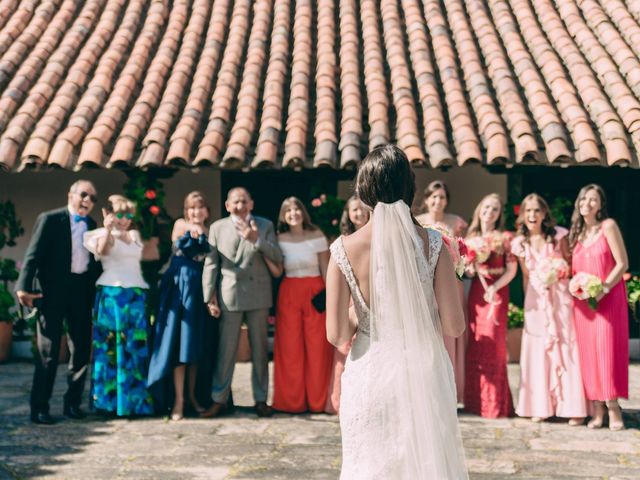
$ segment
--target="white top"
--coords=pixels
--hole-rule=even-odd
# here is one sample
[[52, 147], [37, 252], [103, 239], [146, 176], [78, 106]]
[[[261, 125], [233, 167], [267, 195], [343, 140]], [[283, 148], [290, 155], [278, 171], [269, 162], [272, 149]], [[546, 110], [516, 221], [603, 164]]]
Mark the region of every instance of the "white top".
[[71, 268], [71, 272], [75, 274], [81, 274], [87, 272], [90, 260], [89, 252], [83, 246], [83, 234], [87, 231], [88, 225], [86, 221], [78, 220], [77, 222], [74, 218], [76, 214], [70, 207], [68, 209], [69, 213], [72, 245]]
[[279, 245], [284, 255], [284, 262], [285, 276], [294, 278], [307, 277], [316, 277], [321, 275], [318, 257], [318, 253], [324, 252], [328, 250], [328, 243], [325, 237], [324, 236], [297, 242], [279, 241]]
[[118, 238], [119, 232], [114, 230], [112, 233], [115, 238], [114, 244], [109, 251], [108, 255], [100, 257], [96, 252], [98, 239], [105, 236], [108, 233], [104, 227], [84, 233], [84, 246], [95, 255], [96, 259], [102, 262], [103, 272], [95, 284], [97, 285], [127, 288], [149, 288], [142, 275], [140, 263], [143, 247], [139, 232], [132, 230], [129, 233], [133, 241], [126, 243]]

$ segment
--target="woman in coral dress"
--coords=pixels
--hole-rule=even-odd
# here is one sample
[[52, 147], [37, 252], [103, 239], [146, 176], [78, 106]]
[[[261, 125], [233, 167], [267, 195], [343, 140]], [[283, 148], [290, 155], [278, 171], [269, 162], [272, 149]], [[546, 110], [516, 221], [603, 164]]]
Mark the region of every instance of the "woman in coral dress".
[[603, 292], [597, 296], [598, 304], [596, 310], [591, 309], [587, 301], [574, 299], [574, 317], [584, 386], [587, 399], [593, 402], [593, 415], [588, 428], [602, 428], [606, 412], [609, 417], [609, 429], [622, 430], [624, 426], [618, 398], [628, 398], [629, 327], [626, 290], [622, 278], [628, 267], [628, 258], [620, 230], [614, 220], [607, 218], [606, 197], [601, 187], [591, 184], [581, 189], [575, 204], [570, 237], [570, 243], [573, 249], [572, 262], [572, 273], [584, 272], [598, 276], [603, 282]]
[[[470, 255], [475, 255], [475, 260], [470, 269], [470, 273], [475, 274], [469, 294], [468, 306], [469, 310], [469, 337], [466, 354], [464, 405], [466, 411], [488, 418], [507, 417], [513, 415], [513, 404], [508, 381], [507, 368], [506, 337], [509, 295], [508, 285], [515, 276], [517, 269], [517, 263], [510, 251], [511, 234], [501, 231], [503, 205], [497, 194], [489, 194], [481, 201], [475, 210], [467, 238]], [[479, 242], [487, 247], [479, 248]]]
[[[439, 228], [447, 232], [453, 237], [464, 237], [469, 226], [460, 216], [445, 212], [450, 202], [450, 193], [445, 181], [435, 180], [428, 184], [424, 191], [422, 213], [415, 218], [422, 226]], [[465, 358], [468, 330], [459, 337], [444, 336], [445, 347], [452, 363], [455, 377], [458, 403], [462, 403], [464, 396]], [[464, 303], [464, 283], [459, 283], [460, 296]]]
[[571, 295], [568, 288], [569, 260], [568, 230], [556, 226], [545, 200], [536, 194], [530, 194], [523, 200], [516, 224], [519, 235], [512, 241], [512, 252], [519, 260], [523, 272], [525, 292], [524, 312], [525, 320], [520, 363], [521, 372], [519, 396], [516, 412], [519, 416], [530, 417], [536, 423], [553, 416], [569, 418], [569, 426], [582, 425], [587, 413], [574, 326]]
[[[325, 412], [331, 414], [337, 414], [339, 410], [341, 387], [341, 378], [344, 371], [346, 359], [351, 348], [352, 342], [350, 341], [345, 344], [338, 347], [334, 347], [333, 360], [328, 390], [327, 401], [325, 407]], [[369, 221], [371, 212], [369, 208], [364, 205], [356, 195], [352, 195], [346, 202], [340, 223], [340, 231], [343, 236], [350, 235], [365, 225]]]

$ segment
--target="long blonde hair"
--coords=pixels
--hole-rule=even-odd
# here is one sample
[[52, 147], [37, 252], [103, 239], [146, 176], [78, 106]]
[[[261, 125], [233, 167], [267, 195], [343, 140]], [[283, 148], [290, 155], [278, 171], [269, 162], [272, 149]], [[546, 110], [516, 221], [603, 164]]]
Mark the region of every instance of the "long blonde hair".
[[504, 219], [503, 208], [504, 204], [500, 196], [496, 193], [491, 193], [482, 198], [482, 199], [475, 208], [469, 229], [466, 236], [471, 237], [482, 235], [480, 219], [480, 210], [483, 204], [486, 200], [493, 199], [499, 202], [500, 206], [500, 212], [495, 224], [495, 229], [502, 231], [504, 227]]

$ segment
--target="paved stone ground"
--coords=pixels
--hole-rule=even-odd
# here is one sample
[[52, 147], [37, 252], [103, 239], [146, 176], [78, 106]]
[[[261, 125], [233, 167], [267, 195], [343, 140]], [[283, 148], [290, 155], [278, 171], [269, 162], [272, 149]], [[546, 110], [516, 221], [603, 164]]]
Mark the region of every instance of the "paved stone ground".
[[[170, 422], [165, 419], [109, 420], [93, 416], [83, 421], [63, 420], [61, 416], [61, 396], [64, 391], [64, 366], [60, 369], [51, 410], [62, 421], [53, 427], [34, 426], [28, 422], [28, 396], [32, 367], [26, 363], [0, 364], [0, 480], [20, 478], [93, 479], [336, 479], [340, 469], [340, 439], [337, 418], [325, 415], [277, 415], [270, 419], [257, 419], [249, 408], [239, 408], [233, 417], [210, 420], [189, 419], [179, 422]], [[591, 431], [584, 427], [572, 428], [558, 421], [534, 424], [525, 419], [487, 420], [461, 413], [461, 427], [472, 479], [608, 479], [640, 479], [640, 365], [631, 365], [631, 400], [623, 403], [628, 430], [613, 433], [606, 429]], [[249, 364], [239, 364], [234, 383], [234, 396], [238, 405], [252, 404], [249, 388]], [[510, 365], [511, 384], [517, 392], [518, 365]]]

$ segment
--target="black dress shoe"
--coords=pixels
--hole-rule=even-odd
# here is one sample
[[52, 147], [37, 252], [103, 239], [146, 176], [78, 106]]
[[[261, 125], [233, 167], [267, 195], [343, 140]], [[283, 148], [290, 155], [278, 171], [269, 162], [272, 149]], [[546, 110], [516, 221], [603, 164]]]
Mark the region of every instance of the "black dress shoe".
[[258, 417], [271, 417], [273, 414], [273, 409], [265, 402], [257, 402], [255, 406], [255, 410]]
[[48, 413], [32, 413], [30, 418], [32, 423], [43, 425], [51, 425], [55, 424], [55, 421], [52, 416]]
[[71, 419], [78, 420], [84, 419], [87, 415], [79, 408], [81, 407], [73, 406], [65, 406], [63, 412], [65, 416]]

